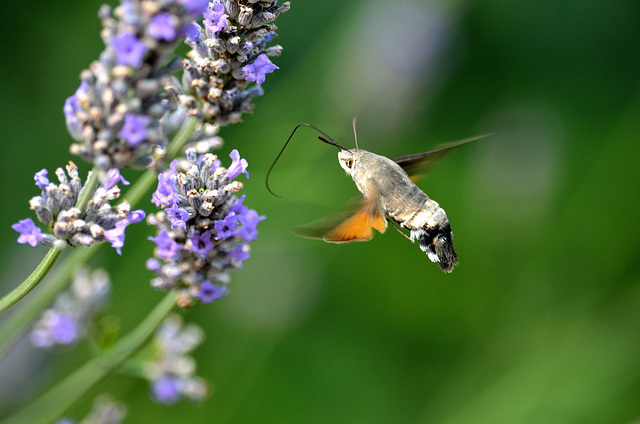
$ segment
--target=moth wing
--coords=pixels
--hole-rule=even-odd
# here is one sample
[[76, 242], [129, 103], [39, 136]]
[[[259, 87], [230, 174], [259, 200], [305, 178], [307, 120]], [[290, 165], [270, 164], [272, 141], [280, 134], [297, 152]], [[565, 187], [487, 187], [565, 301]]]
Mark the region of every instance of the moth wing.
[[343, 212], [327, 219], [320, 220], [294, 230], [297, 235], [307, 238], [321, 239], [327, 242], [334, 243], [345, 243], [355, 241], [369, 241], [373, 236], [373, 227], [381, 233], [386, 230], [387, 222], [378, 199], [375, 197], [371, 199], [367, 199], [361, 198], [354, 202], [351, 202], [349, 207]]
[[402, 167], [412, 180], [417, 183], [423, 176], [423, 174], [419, 174], [420, 171], [424, 171], [453, 150], [469, 143], [488, 136], [489, 134], [456, 141], [456, 142], [449, 143], [439, 148], [425, 152], [398, 156], [390, 158], [395, 162]]

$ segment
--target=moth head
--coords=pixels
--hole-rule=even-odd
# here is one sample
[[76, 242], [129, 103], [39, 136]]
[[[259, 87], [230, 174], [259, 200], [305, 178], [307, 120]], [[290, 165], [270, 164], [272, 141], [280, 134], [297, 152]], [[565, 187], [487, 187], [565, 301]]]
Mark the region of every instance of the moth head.
[[352, 151], [344, 149], [339, 151], [338, 156], [340, 166], [344, 169], [347, 174], [351, 175], [357, 165], [357, 156], [358, 151]]

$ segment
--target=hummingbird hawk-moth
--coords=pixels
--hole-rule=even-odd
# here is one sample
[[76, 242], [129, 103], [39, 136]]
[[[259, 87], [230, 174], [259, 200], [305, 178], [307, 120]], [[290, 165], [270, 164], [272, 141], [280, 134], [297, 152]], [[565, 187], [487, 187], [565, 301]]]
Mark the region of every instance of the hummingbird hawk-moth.
[[[485, 136], [476, 137], [456, 142], [431, 151], [388, 158], [358, 148], [356, 121], [354, 117], [355, 149], [347, 149], [339, 145], [322, 131], [310, 124], [303, 123], [296, 127], [269, 169], [266, 179], [267, 189], [273, 194], [268, 184], [269, 174], [298, 128], [307, 125], [322, 134], [319, 139], [338, 148], [338, 160], [340, 165], [353, 180], [363, 196], [343, 214], [299, 229], [297, 233], [303, 237], [318, 238], [331, 243], [345, 243], [355, 241], [367, 241], [372, 238], [374, 228], [381, 233], [385, 232], [388, 221], [404, 236], [413, 242], [417, 240], [421, 250], [425, 252], [430, 260], [438, 263], [443, 272], [450, 273], [459, 262], [453, 243], [453, 236], [448, 217], [440, 205], [421, 190], [416, 184], [420, 177], [416, 172], [431, 165], [451, 150]], [[411, 231], [408, 237], [394, 222]]]

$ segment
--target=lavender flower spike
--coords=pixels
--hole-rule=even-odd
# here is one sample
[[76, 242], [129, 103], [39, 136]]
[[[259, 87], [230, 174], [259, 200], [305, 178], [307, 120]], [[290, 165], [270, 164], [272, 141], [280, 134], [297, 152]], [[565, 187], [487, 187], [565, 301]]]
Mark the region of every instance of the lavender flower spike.
[[[154, 288], [180, 291], [179, 305], [183, 307], [191, 306], [197, 300], [207, 303], [224, 297], [228, 291], [229, 272], [241, 267], [243, 261], [249, 257], [249, 243], [257, 237], [257, 223], [265, 218], [243, 205], [244, 197], [239, 198], [234, 194], [243, 187], [241, 182], [231, 180], [242, 172], [246, 172], [247, 163], [236, 150], [231, 156], [232, 163], [228, 170], [223, 167], [215, 155], [209, 154], [197, 156], [194, 149], [187, 149], [188, 163], [184, 169], [172, 169], [159, 176], [159, 190], [167, 191], [169, 186], [174, 203], [170, 206], [160, 203], [166, 209], [149, 216], [146, 222], [158, 228], [158, 235], [149, 239], [156, 243], [155, 260], [147, 262], [147, 267], [157, 275], [151, 283]], [[180, 225], [177, 225], [176, 212], [182, 210], [189, 214], [180, 216]]]
[[145, 216], [143, 211], [131, 211], [128, 203], [124, 202], [114, 208], [109, 202], [120, 197], [120, 190], [116, 183], [128, 184], [116, 169], [109, 170], [106, 174], [106, 181], [104, 185], [95, 189], [84, 211], [75, 206], [83, 188], [76, 165], [70, 161], [66, 168], [67, 174], [61, 167], [55, 171], [60, 184], [49, 182], [45, 185], [43, 180], [47, 170], [38, 171], [35, 178], [41, 190], [41, 194], [30, 199], [30, 206], [35, 212], [39, 220], [51, 230], [51, 234], [43, 234], [41, 229], [35, 225], [31, 219], [24, 219], [11, 227], [20, 234], [18, 243], [28, 243], [32, 246], [40, 244], [46, 247], [62, 250], [68, 245], [76, 246], [81, 245], [87, 247], [97, 242], [110, 241], [119, 254], [124, 242], [124, 229], [127, 225], [141, 221]]
[[[290, 3], [286, 2], [279, 6], [276, 0], [253, 1], [249, 0], [215, 0], [204, 15], [203, 27], [197, 26], [191, 29], [187, 42], [192, 48], [183, 64], [185, 71], [181, 82], [174, 81], [171, 90], [180, 104], [188, 110], [188, 115], [196, 118], [205, 123], [223, 125], [239, 122], [244, 113], [252, 113], [254, 106], [250, 101], [263, 93], [261, 86], [266, 74], [278, 68], [266, 57], [279, 56], [282, 50], [281, 46], [266, 47], [267, 43], [274, 38], [276, 27], [273, 23], [279, 14], [289, 10]], [[257, 86], [248, 84], [256, 80]]]
[[34, 346], [42, 348], [50, 348], [61, 345], [69, 345], [77, 343], [86, 333], [91, 319], [97, 316], [104, 306], [110, 290], [110, 282], [108, 274], [103, 270], [99, 269], [94, 271], [90, 274], [88, 269], [83, 267], [78, 269], [74, 275], [71, 288], [59, 295], [53, 305], [43, 313], [32, 329], [30, 336], [31, 341]]
[[174, 314], [169, 316], [160, 326], [155, 334], [149, 350], [142, 357], [144, 365], [143, 371], [144, 377], [151, 383], [151, 398], [157, 402], [164, 404], [172, 404], [183, 398], [188, 398], [194, 400], [202, 400], [209, 392], [208, 383], [203, 379], [194, 375], [195, 371], [195, 360], [188, 354], [203, 342], [205, 332], [195, 324], [184, 324], [179, 316]]
[[81, 73], [81, 83], [78, 89], [65, 103], [64, 112], [68, 129], [75, 142], [71, 147], [71, 153], [79, 156], [102, 170], [129, 166], [141, 168], [150, 165], [155, 146], [165, 146], [166, 136], [160, 120], [166, 113], [175, 108], [168, 99], [163, 87], [173, 79], [172, 75], [179, 67], [179, 61], [174, 54], [174, 49], [180, 37], [185, 35], [193, 20], [207, 10], [207, 2], [200, 0], [121, 0], [121, 4], [113, 9], [105, 4], [100, 10], [99, 15], [103, 25], [102, 36], [105, 48], [100, 57]]

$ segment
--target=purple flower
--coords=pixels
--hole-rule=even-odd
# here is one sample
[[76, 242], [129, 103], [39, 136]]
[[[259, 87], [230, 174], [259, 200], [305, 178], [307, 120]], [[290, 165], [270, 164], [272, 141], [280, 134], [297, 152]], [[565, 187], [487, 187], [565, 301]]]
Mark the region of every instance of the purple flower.
[[206, 11], [210, 0], [179, 0], [179, 2], [183, 4], [187, 12], [194, 15], [200, 15]]
[[160, 13], [152, 18], [149, 24], [148, 30], [150, 35], [154, 38], [158, 40], [162, 40], [170, 42], [176, 39], [177, 32], [174, 23], [175, 19], [173, 15], [165, 12]]
[[142, 115], [128, 114], [125, 116], [123, 128], [118, 134], [118, 136], [125, 139], [132, 148], [147, 138], [147, 134], [146, 131], [151, 121], [151, 117]]
[[234, 235], [234, 231], [237, 226], [239, 222], [239, 216], [230, 212], [224, 219], [215, 221], [214, 228], [217, 234], [216, 239], [218, 240], [224, 238], [231, 237]]
[[256, 239], [258, 235], [257, 228], [258, 223], [267, 218], [264, 216], [259, 216], [255, 210], [249, 210], [247, 213], [241, 216], [241, 220], [243, 225], [241, 229], [236, 233], [236, 236], [244, 238], [246, 242], [250, 242]]
[[130, 185], [130, 182], [124, 179], [120, 174], [120, 170], [116, 168], [112, 168], [107, 171], [108, 180], [103, 186], [104, 190], [109, 190], [113, 187], [119, 182], [122, 182], [123, 185]]
[[234, 203], [230, 208], [229, 211], [237, 215], [244, 215], [249, 209], [245, 206], [243, 204], [244, 199], [245, 201], [246, 195], [242, 195], [241, 197], [236, 199]]
[[124, 245], [125, 233], [125, 229], [128, 225], [133, 223], [137, 223], [144, 219], [145, 215], [144, 211], [140, 210], [136, 210], [131, 212], [126, 218], [116, 223], [115, 227], [109, 230], [105, 231], [105, 240], [111, 243], [112, 247], [115, 248], [118, 254], [121, 255], [121, 249]]
[[141, 222], [144, 218], [145, 218], [146, 214], [143, 210], [134, 210], [129, 213], [129, 215], [125, 218], [125, 222], [126, 220], [128, 224], [133, 224]]
[[49, 173], [46, 169], [42, 169], [42, 170], [36, 173], [34, 177], [35, 183], [38, 188], [43, 189], [47, 187], [49, 183], [49, 179], [45, 176]]
[[38, 244], [38, 242], [44, 239], [40, 228], [36, 227], [32, 220], [29, 218], [20, 221], [12, 226], [12, 230], [13, 229], [21, 234], [18, 238], [18, 243], [23, 244], [27, 243], [34, 247]]
[[200, 41], [200, 31], [199, 27], [194, 23], [196, 22], [190, 22], [192, 23], [186, 25], [183, 29], [183, 31], [186, 36], [186, 41], [189, 43], [195, 43], [199, 41]]
[[49, 321], [50, 333], [53, 340], [58, 344], [71, 344], [77, 339], [78, 331], [76, 322], [71, 315], [60, 313], [51, 314]]
[[146, 268], [151, 271], [156, 271], [160, 269], [161, 267], [161, 263], [157, 260], [154, 258], [149, 258], [146, 262]]
[[126, 221], [120, 221], [116, 223], [115, 227], [109, 230], [105, 231], [105, 240], [111, 243], [112, 247], [116, 250], [119, 255], [121, 255], [121, 248], [123, 247], [125, 234], [124, 231], [127, 225]]
[[228, 15], [224, 13], [225, 9], [224, 5], [216, 1], [211, 8], [204, 12], [204, 19], [203, 23], [206, 29], [212, 34], [214, 34], [227, 26], [226, 20], [228, 17]]
[[111, 42], [111, 45], [116, 52], [116, 59], [118, 64], [123, 65], [130, 65], [134, 67], [140, 67], [143, 61], [144, 56], [148, 49], [145, 44], [138, 40], [134, 33], [129, 32], [125, 32], [113, 38]]
[[175, 377], [167, 376], [163, 376], [154, 382], [152, 390], [152, 397], [157, 401], [164, 404], [172, 404], [178, 401], [181, 396], [179, 384], [179, 380]]
[[175, 203], [177, 199], [176, 196], [174, 183], [172, 177], [176, 173], [172, 171], [166, 171], [159, 174], [158, 177], [158, 181], [159, 181], [157, 190], [153, 193], [152, 197], [152, 201], [155, 205], [159, 207], [162, 205], [166, 206]]
[[224, 297], [227, 293], [227, 288], [224, 286], [217, 286], [212, 284], [209, 280], [205, 280], [201, 285], [200, 292], [198, 296], [202, 303], [210, 303], [215, 300], [218, 300]]
[[189, 249], [194, 252], [204, 257], [208, 254], [207, 253], [213, 249], [213, 246], [211, 242], [211, 234], [208, 230], [199, 235], [194, 235], [189, 238], [191, 242]]
[[74, 94], [66, 99], [63, 110], [68, 131], [77, 141], [83, 140], [83, 123], [76, 114], [81, 108], [78, 97], [81, 96], [86, 97], [89, 87], [89, 83], [86, 81], [82, 81], [80, 85]]
[[248, 163], [245, 159], [241, 159], [238, 151], [239, 150], [235, 149], [230, 152], [230, 158], [232, 159], [232, 163], [229, 167], [227, 171], [227, 176], [229, 179], [233, 179], [237, 177], [240, 173], [244, 173], [247, 178], [249, 178], [249, 174], [246, 170]]
[[245, 78], [246, 81], [255, 81], [259, 87], [265, 80], [265, 75], [272, 72], [276, 69], [280, 69], [270, 61], [267, 56], [263, 53], [258, 56], [252, 64], [247, 65], [242, 68], [247, 75]]
[[189, 213], [185, 209], [178, 207], [178, 205], [174, 203], [171, 208], [165, 209], [170, 220], [172, 229], [179, 228], [186, 230], [186, 222], [189, 217]]
[[182, 247], [181, 245], [174, 241], [171, 237], [165, 230], [161, 230], [156, 237], [148, 237], [148, 239], [154, 242], [158, 248], [157, 253], [158, 257], [168, 259], [172, 259], [176, 254]]
[[235, 248], [227, 252], [227, 256], [232, 258], [236, 261], [241, 264], [242, 262], [250, 257], [248, 250], [248, 246], [245, 244], [238, 244]]

